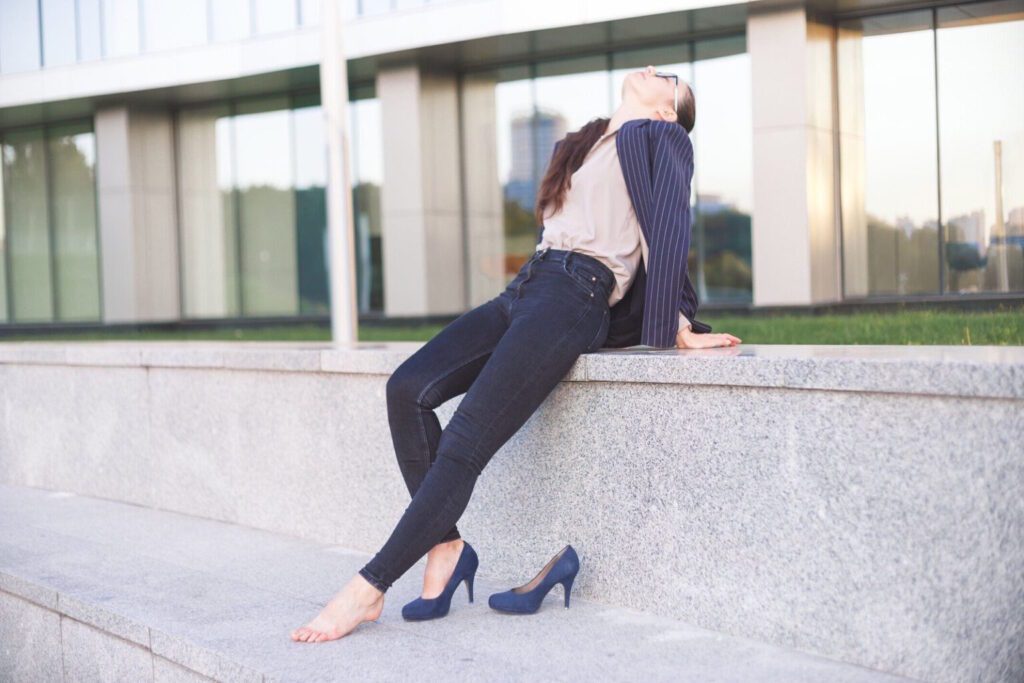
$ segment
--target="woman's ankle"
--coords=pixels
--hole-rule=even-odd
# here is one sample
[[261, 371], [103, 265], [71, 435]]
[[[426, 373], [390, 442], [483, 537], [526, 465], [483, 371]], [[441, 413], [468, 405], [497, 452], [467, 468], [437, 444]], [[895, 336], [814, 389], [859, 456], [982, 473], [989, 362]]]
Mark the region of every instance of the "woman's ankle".
[[430, 552], [443, 552], [461, 549], [464, 542], [461, 537], [448, 541], [440, 542], [431, 548]]

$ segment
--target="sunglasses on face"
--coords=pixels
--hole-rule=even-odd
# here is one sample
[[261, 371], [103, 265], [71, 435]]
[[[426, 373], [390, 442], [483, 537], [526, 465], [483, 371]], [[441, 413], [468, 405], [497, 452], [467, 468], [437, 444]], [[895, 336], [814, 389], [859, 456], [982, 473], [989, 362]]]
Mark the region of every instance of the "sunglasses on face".
[[654, 74], [655, 76], [673, 80], [674, 86], [674, 111], [678, 111], [678, 85], [679, 79], [678, 75], [670, 72], [656, 71]]

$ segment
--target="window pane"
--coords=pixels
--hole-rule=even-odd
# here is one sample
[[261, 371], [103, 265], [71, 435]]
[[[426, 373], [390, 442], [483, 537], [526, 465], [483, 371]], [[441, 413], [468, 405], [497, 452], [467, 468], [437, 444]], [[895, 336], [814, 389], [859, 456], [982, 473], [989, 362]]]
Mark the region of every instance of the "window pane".
[[59, 320], [98, 320], [100, 315], [100, 296], [96, 220], [95, 167], [95, 139], [88, 125], [52, 129], [48, 137], [50, 176], [52, 182], [51, 201], [51, 213], [53, 224], [58, 310]]
[[103, 19], [104, 56], [112, 57], [139, 54], [140, 49], [138, 0], [103, 0], [102, 18]]
[[207, 0], [175, 0], [171, 3], [167, 0], [143, 0], [143, 12], [145, 31], [145, 44], [147, 52], [205, 44], [207, 40]]
[[384, 291], [382, 257], [382, 241], [380, 196], [383, 176], [382, 168], [383, 144], [380, 101], [377, 97], [352, 101], [349, 108], [352, 148], [353, 152], [350, 156], [356, 245], [358, 306], [360, 311], [384, 311]]
[[693, 241], [697, 248], [691, 249], [689, 277], [707, 301], [752, 301], [751, 213], [752, 209], [752, 119], [750, 57], [745, 52], [745, 39], [740, 37], [696, 43], [693, 82], [697, 116], [693, 132], [695, 167], [693, 198], [696, 210]]
[[521, 215], [522, 223], [506, 224], [506, 253], [526, 258], [535, 250], [537, 239], [537, 224], [533, 215], [536, 193], [549, 162], [555, 142], [564, 137], [567, 132], [577, 130], [594, 118], [611, 116], [610, 79], [606, 57], [600, 56], [542, 62], [536, 66], [537, 77], [533, 82], [536, 110], [532, 118], [521, 118], [512, 122], [511, 137], [512, 162], [509, 189], [513, 188], [515, 182], [532, 172], [533, 176], [521, 186], [524, 191], [515, 199], [526, 213]]
[[185, 314], [188, 318], [219, 317], [235, 317], [239, 315], [236, 229], [232, 158], [232, 128], [227, 105], [183, 110], [178, 115], [178, 170]]
[[47, 205], [45, 148], [42, 129], [30, 129], [10, 133], [4, 137], [3, 152], [3, 168], [6, 204], [6, 226], [10, 261], [11, 299], [11, 319], [18, 322], [52, 321], [54, 313], [52, 302], [49, 226]]
[[31, 70], [40, 68], [39, 20], [37, 0], [1, 0], [0, 5], [0, 72], [11, 73]]
[[930, 11], [921, 11], [840, 23], [838, 51], [840, 102], [844, 284], [846, 295], [933, 293], [939, 290], [937, 217], [938, 205], [934, 66]]
[[[462, 126], [461, 141], [465, 188], [467, 274], [470, 306], [482, 303], [499, 292], [526, 259], [537, 240], [537, 225], [532, 215], [535, 190], [530, 122], [533, 114], [533, 100], [529, 66], [520, 66], [467, 73], [462, 80], [460, 97]], [[506, 245], [506, 232], [518, 235], [519, 250], [510, 254]], [[553, 141], [549, 140], [544, 163], [549, 160]]]
[[292, 315], [298, 312], [295, 194], [293, 182], [291, 132], [291, 118], [286, 97], [239, 103], [235, 120], [235, 164], [241, 234], [243, 315]]
[[297, 6], [295, 0], [255, 0], [254, 5], [256, 16], [256, 34], [272, 33], [294, 29], [297, 25]]
[[496, 142], [497, 150], [499, 180], [503, 188], [503, 239], [499, 247], [504, 270], [499, 278], [506, 281], [515, 273], [536, 247], [538, 227], [533, 213], [539, 181], [546, 169], [555, 141], [562, 138], [569, 129], [567, 120], [560, 113], [549, 110], [537, 116], [537, 126], [533, 127], [534, 113], [533, 80], [502, 82], [496, 86], [497, 126]]
[[75, 0], [42, 0], [41, 4], [43, 25], [42, 26], [44, 51], [44, 66], [55, 66], [75, 63], [77, 59], [77, 46], [75, 20]]
[[78, 0], [79, 61], [88, 61], [100, 59], [102, 55], [101, 13], [100, 0]]
[[359, 10], [361, 15], [369, 15], [385, 13], [391, 10], [395, 0], [357, 0], [359, 3]]
[[320, 23], [320, 4], [321, 0], [301, 0], [300, 4], [301, 22], [303, 26], [315, 25]]
[[320, 105], [294, 109], [293, 122], [295, 153], [295, 181], [300, 314], [329, 314], [327, 244], [326, 197], [327, 175], [327, 152], [323, 112]]
[[1006, 3], [985, 3], [939, 9], [937, 39], [942, 215], [945, 230], [947, 279], [949, 292], [1024, 291], [1024, 72], [1024, 14], [1005, 15]]
[[212, 40], [217, 41], [227, 41], [250, 37], [251, 31], [250, 0], [217, 0], [210, 3], [210, 14], [212, 25]]

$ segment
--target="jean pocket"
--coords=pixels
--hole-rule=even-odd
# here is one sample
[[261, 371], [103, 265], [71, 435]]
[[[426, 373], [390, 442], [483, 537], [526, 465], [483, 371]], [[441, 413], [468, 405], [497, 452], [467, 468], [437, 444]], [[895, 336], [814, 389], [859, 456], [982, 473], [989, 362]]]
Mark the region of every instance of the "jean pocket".
[[576, 262], [570, 263], [563, 261], [563, 269], [569, 277], [580, 289], [591, 297], [596, 298], [603, 293], [603, 283], [601, 279], [588, 268]]

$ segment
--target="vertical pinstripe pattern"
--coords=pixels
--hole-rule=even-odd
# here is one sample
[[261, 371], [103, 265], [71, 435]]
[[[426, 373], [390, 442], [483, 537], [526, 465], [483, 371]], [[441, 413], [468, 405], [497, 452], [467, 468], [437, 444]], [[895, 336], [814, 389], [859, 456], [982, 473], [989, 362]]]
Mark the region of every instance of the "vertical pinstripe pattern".
[[697, 307], [697, 298], [687, 273], [687, 257], [690, 245], [692, 217], [689, 203], [692, 178], [694, 170], [693, 147], [688, 133], [679, 124], [643, 118], [624, 122], [617, 134], [618, 153], [629, 193], [649, 247], [649, 257], [640, 343], [655, 347], [675, 347], [679, 311], [692, 321], [695, 332], [707, 326], [694, 320]]
[[[696, 292], [688, 277], [687, 264], [692, 225], [690, 191], [694, 169], [693, 149], [689, 134], [679, 124], [645, 118], [624, 121], [616, 135], [617, 152], [628, 192], [648, 247], [650, 263], [646, 264], [646, 281], [643, 292], [643, 316], [638, 343], [661, 348], [674, 347], [679, 324], [678, 312], [682, 312], [691, 323], [694, 331], [700, 333], [711, 332], [711, 326], [695, 319], [698, 303]], [[613, 307], [613, 323], [618, 316], [614, 314], [629, 303], [625, 298]], [[539, 225], [537, 243], [541, 240], [543, 227]], [[562, 140], [554, 146], [553, 156]]]

